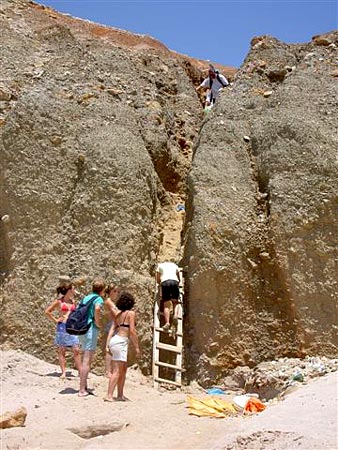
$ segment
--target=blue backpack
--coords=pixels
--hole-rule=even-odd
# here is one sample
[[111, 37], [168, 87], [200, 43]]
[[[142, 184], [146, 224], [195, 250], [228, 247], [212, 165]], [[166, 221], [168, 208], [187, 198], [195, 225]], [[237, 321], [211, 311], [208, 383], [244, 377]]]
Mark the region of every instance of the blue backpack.
[[92, 324], [92, 319], [88, 324], [89, 314], [90, 308], [94, 302], [100, 295], [94, 295], [85, 305], [81, 300], [76, 309], [70, 313], [67, 319], [66, 324], [66, 332], [71, 335], [82, 335], [86, 334]]

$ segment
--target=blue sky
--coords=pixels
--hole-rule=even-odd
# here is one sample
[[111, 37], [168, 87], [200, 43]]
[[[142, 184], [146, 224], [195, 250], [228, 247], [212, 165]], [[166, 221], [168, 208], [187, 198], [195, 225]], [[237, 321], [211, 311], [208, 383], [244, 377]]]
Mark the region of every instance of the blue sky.
[[315, 1], [299, 0], [279, 0], [193, 1], [170, 1], [154, 0], [145, 1], [85, 0], [45, 0], [37, 2], [63, 12], [102, 24], [141, 34], [149, 35], [159, 40], [170, 49], [189, 56], [225, 65], [240, 67], [249, 50], [251, 40], [254, 36], [269, 34], [286, 43], [302, 43], [311, 41], [312, 36], [330, 31], [338, 28], [338, 0], [319, 0]]

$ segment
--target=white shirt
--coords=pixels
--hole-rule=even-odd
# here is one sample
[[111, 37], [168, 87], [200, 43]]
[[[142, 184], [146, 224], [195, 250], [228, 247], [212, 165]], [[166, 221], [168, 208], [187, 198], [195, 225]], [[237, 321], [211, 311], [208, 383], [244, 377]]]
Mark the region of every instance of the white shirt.
[[[216, 77], [212, 79], [212, 85], [211, 90], [212, 96], [215, 100], [218, 96], [219, 92], [224, 86], [228, 86], [229, 82], [227, 80], [223, 75], [219, 74], [218, 75], [218, 76], [223, 83], [223, 86], [217, 78], [217, 75]], [[200, 87], [206, 88], [210, 88], [210, 77], [208, 77], [201, 83]]]
[[157, 270], [158, 273], [160, 273], [161, 281], [161, 283], [168, 280], [174, 280], [179, 282], [179, 278], [178, 278], [177, 274], [179, 270], [178, 266], [174, 263], [170, 262], [159, 263]]

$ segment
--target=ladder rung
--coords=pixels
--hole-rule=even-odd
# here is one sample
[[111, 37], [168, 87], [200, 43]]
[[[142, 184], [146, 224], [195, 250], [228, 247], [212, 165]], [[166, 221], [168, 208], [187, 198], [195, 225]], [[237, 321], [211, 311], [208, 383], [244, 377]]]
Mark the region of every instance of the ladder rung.
[[[155, 331], [164, 332], [168, 334], [169, 334], [168, 330], [163, 330], [163, 328], [161, 328], [155, 327]], [[178, 332], [174, 333], [177, 335], [175, 336], [183, 336], [183, 334]]]
[[181, 387], [181, 383], [180, 383], [173, 381], [165, 379], [159, 378], [156, 377], [154, 380], [156, 382], [161, 382], [171, 384], [176, 386]]
[[159, 361], [154, 363], [157, 365], [163, 367], [169, 368], [180, 371], [184, 371], [181, 367], [167, 363], [161, 362]]
[[167, 344], [165, 344], [160, 342], [156, 344], [156, 348], [174, 352], [177, 353], [181, 353], [182, 351], [182, 349], [176, 346], [171, 345]]
[[[183, 334], [179, 332], [176, 332], [175, 335], [177, 337], [183, 337]], [[174, 337], [173, 334], [172, 337]]]
[[[159, 315], [162, 317], [164, 317], [164, 313], [163, 312], [159, 312]], [[183, 317], [179, 316], [176, 318], [179, 320], [183, 320]]]

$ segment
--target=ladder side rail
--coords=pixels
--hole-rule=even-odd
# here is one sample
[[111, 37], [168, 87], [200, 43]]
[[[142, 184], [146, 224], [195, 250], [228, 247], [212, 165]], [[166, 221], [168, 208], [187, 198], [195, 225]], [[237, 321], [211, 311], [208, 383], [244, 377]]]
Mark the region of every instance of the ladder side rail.
[[183, 306], [184, 288], [184, 284], [183, 269], [179, 267], [180, 279], [180, 284], [179, 288], [180, 292], [179, 304], [177, 308], [177, 315], [178, 317], [177, 328], [176, 345], [181, 349], [181, 352], [176, 354], [176, 366], [181, 369], [175, 371], [175, 382], [180, 385], [182, 381], [182, 364], [183, 360], [182, 355], [183, 345]]
[[153, 349], [152, 368], [152, 372], [153, 378], [154, 388], [158, 388], [158, 382], [156, 381], [159, 377], [159, 366], [156, 364], [159, 360], [159, 350], [157, 346], [159, 339], [160, 334], [158, 330], [160, 324], [159, 315], [158, 289], [157, 283], [155, 283], [155, 298], [154, 307], [153, 330]]
[[[175, 343], [174, 345], [165, 344], [160, 342], [160, 336], [163, 331], [160, 325], [160, 308], [159, 287], [156, 281], [155, 288], [154, 320], [153, 323], [153, 353], [152, 370], [154, 387], [158, 389], [159, 383], [166, 383], [174, 385], [178, 387], [182, 386], [182, 370], [183, 331], [183, 306], [184, 286], [183, 269], [179, 268], [180, 275], [179, 292], [180, 290], [179, 303], [177, 310], [177, 332], [174, 337]], [[175, 353], [175, 364], [170, 364], [160, 361], [161, 350], [164, 350]], [[175, 381], [159, 377], [159, 367], [166, 367], [174, 370], [174, 375]]]

